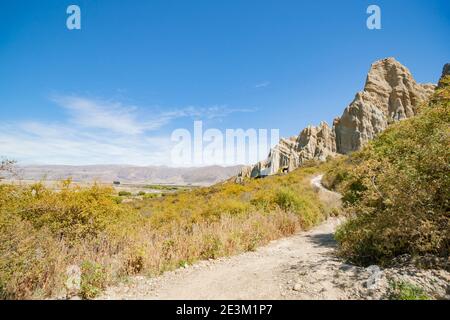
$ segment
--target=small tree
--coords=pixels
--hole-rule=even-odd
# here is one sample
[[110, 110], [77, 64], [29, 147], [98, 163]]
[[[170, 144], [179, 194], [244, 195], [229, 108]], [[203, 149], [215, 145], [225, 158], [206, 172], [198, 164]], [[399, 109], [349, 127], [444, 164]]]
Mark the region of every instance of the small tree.
[[[3, 158], [0, 163], [0, 174], [5, 173], [13, 173], [16, 162], [16, 161]], [[2, 179], [1, 175], [0, 177], [0, 181]]]

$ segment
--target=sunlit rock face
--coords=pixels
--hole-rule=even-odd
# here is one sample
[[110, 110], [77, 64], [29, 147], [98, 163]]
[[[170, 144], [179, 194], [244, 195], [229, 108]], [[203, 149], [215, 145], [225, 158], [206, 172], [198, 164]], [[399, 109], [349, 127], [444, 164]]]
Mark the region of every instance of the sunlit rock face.
[[335, 155], [336, 151], [336, 139], [334, 129], [329, 126], [326, 122], [321, 122], [319, 126], [309, 126], [301, 132], [297, 139], [296, 149], [299, 155], [299, 164], [303, 163], [303, 162], [308, 160], [315, 159], [323, 161], [329, 156]]
[[[332, 128], [325, 122], [321, 122], [319, 126], [310, 126], [301, 131], [298, 136], [280, 140], [279, 144], [272, 149], [267, 159], [252, 166], [244, 167], [240, 173], [240, 177], [258, 177], [270, 175], [282, 172], [289, 172], [297, 168], [305, 162], [313, 159], [323, 161], [328, 157], [338, 154], [344, 154], [361, 149], [365, 144], [387, 128], [391, 123], [415, 116], [420, 104], [428, 99], [437, 87], [432, 84], [418, 84], [414, 79], [408, 69], [393, 58], [388, 58], [373, 63], [367, 76], [363, 91], [357, 93], [353, 101], [344, 111], [341, 117], [334, 120]], [[450, 67], [447, 63], [442, 74], [450, 73]]]
[[436, 87], [431, 84], [420, 84], [416, 83], [409, 70], [393, 58], [389, 58], [373, 63], [367, 76], [366, 83], [363, 91], [357, 93], [354, 100], [345, 110], [341, 118], [335, 121], [335, 128], [337, 152], [344, 154], [358, 150], [369, 141], [381, 132], [385, 130], [390, 123], [412, 117], [417, 113], [417, 109], [420, 104], [428, 99]]

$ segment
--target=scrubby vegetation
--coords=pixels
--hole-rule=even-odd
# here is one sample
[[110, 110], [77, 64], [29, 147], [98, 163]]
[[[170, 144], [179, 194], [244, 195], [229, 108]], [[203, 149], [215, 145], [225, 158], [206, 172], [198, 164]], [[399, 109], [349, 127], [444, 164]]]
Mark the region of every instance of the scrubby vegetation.
[[170, 192], [171, 191], [184, 190], [188, 190], [193, 188], [197, 188], [194, 186], [188, 186], [170, 185], [147, 185], [143, 188], [155, 190], [166, 191]]
[[418, 116], [393, 125], [361, 151], [353, 154], [348, 157], [335, 160], [325, 178], [326, 184], [342, 192], [347, 211], [354, 215], [335, 233], [340, 246], [340, 253], [352, 261], [365, 265], [375, 263], [386, 265], [393, 258], [402, 254], [417, 256], [428, 254], [447, 258], [450, 250], [450, 213], [449, 209], [450, 181], [450, 78], [444, 80], [445, 86], [437, 90], [430, 104], [422, 107]]
[[388, 296], [390, 300], [429, 300], [430, 298], [423, 289], [419, 287], [408, 282], [401, 281], [399, 282], [391, 282], [389, 290], [389, 296]]
[[[324, 206], [310, 185], [311, 175], [327, 170], [323, 184], [342, 193], [349, 219], [336, 232], [340, 253], [351, 261], [365, 265], [375, 263], [384, 265], [400, 254], [448, 256], [450, 247], [449, 199], [450, 189], [450, 79], [446, 78], [428, 106], [423, 107], [418, 116], [393, 125], [361, 151], [346, 157], [340, 157], [321, 165], [309, 164], [287, 175], [278, 175], [256, 180], [245, 180], [241, 185], [230, 181], [207, 188], [179, 189], [174, 193], [170, 186], [158, 189], [171, 192], [156, 195], [142, 192], [132, 202], [122, 203], [123, 197], [130, 196], [126, 191], [116, 194], [113, 189], [94, 185], [88, 188], [75, 187], [70, 180], [61, 182], [57, 192], [47, 188], [43, 184], [27, 185], [0, 185], [0, 298], [15, 299], [66, 296], [67, 270], [75, 266], [82, 272], [77, 294], [87, 299], [94, 298], [109, 284], [131, 274], [153, 275], [203, 259], [215, 258], [251, 250], [272, 240], [313, 226], [332, 214], [336, 214], [336, 208]], [[405, 284], [396, 284], [392, 287], [394, 299], [426, 298], [420, 290]], [[0, 169], [10, 170], [12, 162], [2, 161]]]
[[78, 294], [84, 298], [92, 298], [99, 294], [105, 286], [130, 274], [154, 275], [202, 259], [214, 258], [251, 250], [269, 241], [310, 227], [322, 220], [331, 209], [322, 207], [309, 183], [310, 176], [316, 173], [317, 168], [302, 168], [288, 175], [276, 176], [258, 180], [248, 180], [241, 184], [228, 182], [210, 187], [184, 191], [155, 198], [148, 197], [125, 204], [120, 201], [112, 189], [94, 185], [88, 188], [77, 187], [69, 181], [63, 181], [54, 192], [41, 184], [29, 185], [0, 185], [0, 298], [34, 298], [66, 296], [67, 269], [75, 266], [82, 270]]
[[59, 192], [49, 190], [41, 184], [26, 186], [0, 185], [0, 297], [5, 298], [29, 298], [49, 295], [62, 288], [64, 282], [65, 268], [71, 264], [81, 264], [85, 260], [98, 261], [107, 264], [111, 257], [119, 253], [127, 245], [128, 231], [142, 220], [138, 213], [117, 204], [111, 196], [112, 189], [99, 187], [83, 188], [72, 186], [69, 181], [64, 181]]

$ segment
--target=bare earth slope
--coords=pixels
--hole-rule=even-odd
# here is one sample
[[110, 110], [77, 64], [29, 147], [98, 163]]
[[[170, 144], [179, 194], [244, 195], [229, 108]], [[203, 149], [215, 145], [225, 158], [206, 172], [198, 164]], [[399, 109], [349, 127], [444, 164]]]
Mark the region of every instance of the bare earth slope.
[[[336, 245], [333, 235], [337, 225], [342, 221], [337, 218], [331, 218], [311, 230], [283, 239], [275, 241], [253, 252], [249, 252], [232, 257], [200, 262], [194, 265], [168, 272], [156, 278], [136, 277], [132, 278], [129, 283], [109, 288], [100, 299], [190, 299], [198, 300], [235, 299], [377, 299], [386, 297], [389, 279], [403, 279], [418, 284], [439, 297], [445, 297], [450, 273], [440, 270], [420, 271], [406, 267], [374, 272], [373, 268], [365, 268], [349, 265], [335, 256]], [[316, 188], [322, 201], [340, 202], [340, 195], [324, 189], [320, 183], [322, 176], [316, 176], [310, 182]]]

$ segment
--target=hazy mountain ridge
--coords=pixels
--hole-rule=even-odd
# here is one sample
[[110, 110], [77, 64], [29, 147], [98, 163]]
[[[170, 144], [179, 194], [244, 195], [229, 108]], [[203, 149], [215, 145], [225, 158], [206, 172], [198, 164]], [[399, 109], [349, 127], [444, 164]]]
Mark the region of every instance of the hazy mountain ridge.
[[90, 182], [95, 181], [109, 183], [116, 181], [123, 183], [139, 183], [174, 184], [185, 185], [189, 184], [200, 185], [207, 185], [216, 183], [227, 179], [237, 174], [242, 166], [233, 166], [227, 167], [217, 166], [178, 168], [167, 167], [163, 166], [149, 166], [143, 167], [120, 165], [98, 165], [80, 166], [58, 165], [28, 165], [18, 167], [16, 175], [6, 177], [15, 179], [28, 180], [58, 180], [70, 178], [77, 182]]

